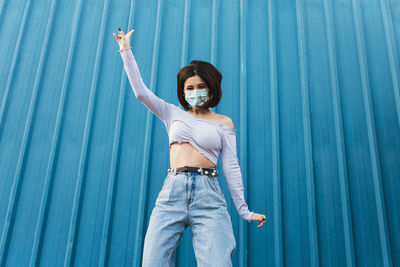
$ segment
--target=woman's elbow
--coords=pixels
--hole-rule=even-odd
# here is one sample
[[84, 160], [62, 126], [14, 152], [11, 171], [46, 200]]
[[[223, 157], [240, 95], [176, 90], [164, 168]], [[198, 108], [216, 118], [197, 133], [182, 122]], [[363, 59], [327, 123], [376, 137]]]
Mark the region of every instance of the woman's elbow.
[[133, 92], [135, 96], [138, 100], [142, 102], [145, 97], [145, 94], [137, 92], [138, 91], [133, 90]]

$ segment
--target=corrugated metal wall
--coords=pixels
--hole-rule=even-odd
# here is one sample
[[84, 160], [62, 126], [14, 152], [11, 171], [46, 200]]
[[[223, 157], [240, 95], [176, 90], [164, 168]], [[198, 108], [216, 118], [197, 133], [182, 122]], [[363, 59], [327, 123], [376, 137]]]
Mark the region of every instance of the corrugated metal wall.
[[[237, 246], [233, 259], [234, 266], [400, 266], [400, 80], [399, 69], [400, 37], [400, 0], [275, 0], [264, 1], [178, 0], [102, 1], [86, 0], [0, 0], [0, 262], [0, 266], [140, 266], [143, 240], [149, 217], [169, 166], [168, 140], [164, 125], [135, 98], [125, 74], [116, 42], [112, 35], [120, 26], [123, 30], [136, 29], [131, 41], [145, 84], [166, 101], [179, 105], [176, 94], [176, 73], [193, 59], [207, 60], [216, 65], [223, 74], [223, 98], [215, 112], [231, 116], [238, 131], [238, 155], [250, 210], [267, 215], [267, 223], [258, 230], [256, 222], [248, 223], [239, 217], [233, 205], [223, 176], [219, 177], [231, 214]], [[189, 227], [177, 251], [177, 266], [196, 266]]]

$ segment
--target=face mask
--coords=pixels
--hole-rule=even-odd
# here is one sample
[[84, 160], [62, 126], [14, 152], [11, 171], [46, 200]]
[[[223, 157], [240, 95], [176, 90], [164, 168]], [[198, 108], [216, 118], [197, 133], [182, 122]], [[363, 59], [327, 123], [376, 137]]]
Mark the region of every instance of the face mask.
[[193, 107], [197, 109], [197, 106], [199, 106], [206, 102], [209, 99], [208, 94], [208, 90], [210, 89], [198, 89], [196, 90], [190, 90], [185, 92], [185, 100]]

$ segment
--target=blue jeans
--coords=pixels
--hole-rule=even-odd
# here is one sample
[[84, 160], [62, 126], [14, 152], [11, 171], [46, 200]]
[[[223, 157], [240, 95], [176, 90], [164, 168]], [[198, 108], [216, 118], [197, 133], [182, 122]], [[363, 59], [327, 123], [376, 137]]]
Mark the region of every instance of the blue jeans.
[[156, 200], [156, 204], [152, 211], [144, 242], [142, 265], [144, 267], [156, 267], [175, 266], [175, 250], [179, 243], [185, 229], [190, 225], [192, 232], [192, 241], [197, 264], [198, 267], [207, 266], [232, 266], [231, 259], [236, 247], [236, 243], [234, 235], [230, 216], [227, 210], [227, 204], [216, 177], [198, 173], [188, 172], [182, 173], [170, 172], [167, 176]]

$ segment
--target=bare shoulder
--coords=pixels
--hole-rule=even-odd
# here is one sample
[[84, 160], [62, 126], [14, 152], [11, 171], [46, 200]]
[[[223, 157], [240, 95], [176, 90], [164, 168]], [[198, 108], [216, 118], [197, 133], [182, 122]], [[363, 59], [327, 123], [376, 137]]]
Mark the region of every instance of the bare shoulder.
[[218, 115], [219, 119], [219, 123], [225, 126], [228, 126], [234, 128], [234, 126], [233, 122], [231, 118], [225, 115], [219, 114]]

